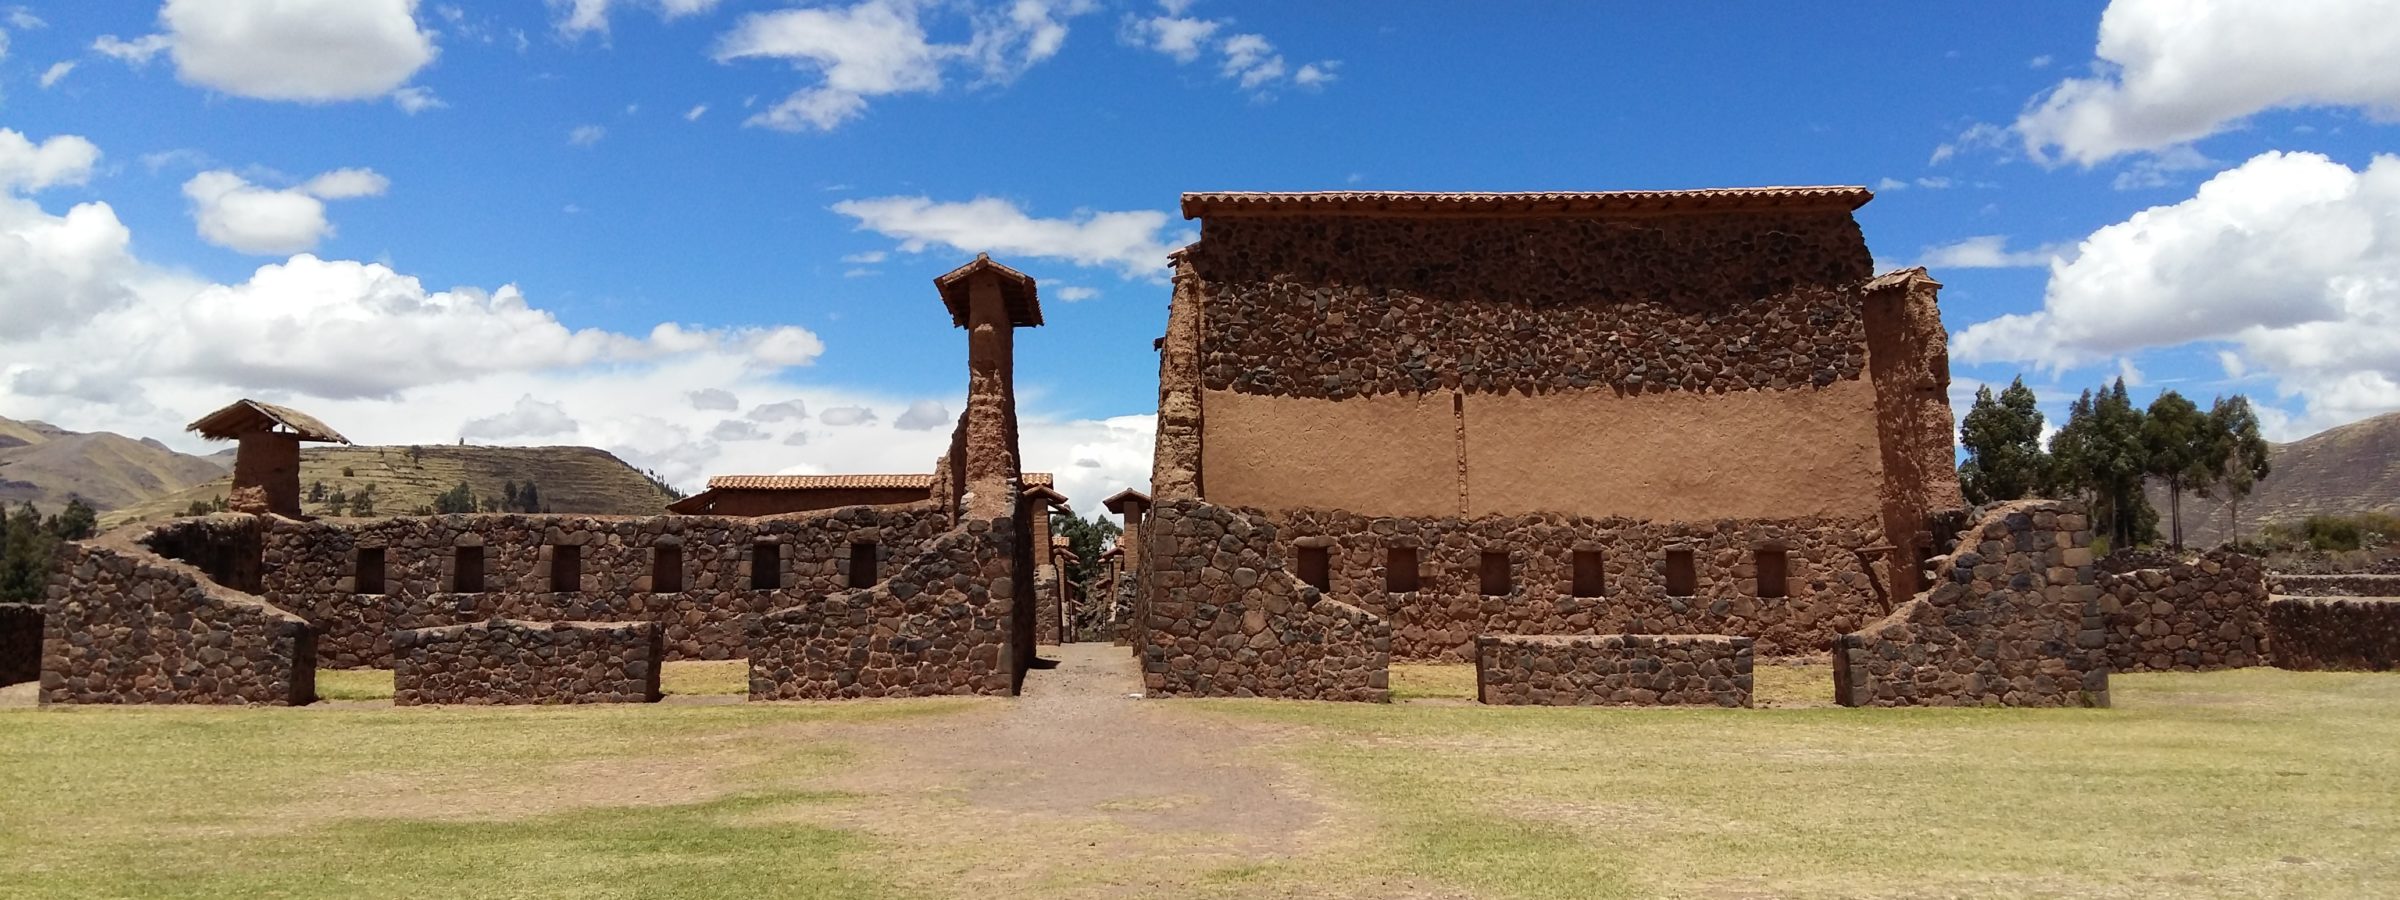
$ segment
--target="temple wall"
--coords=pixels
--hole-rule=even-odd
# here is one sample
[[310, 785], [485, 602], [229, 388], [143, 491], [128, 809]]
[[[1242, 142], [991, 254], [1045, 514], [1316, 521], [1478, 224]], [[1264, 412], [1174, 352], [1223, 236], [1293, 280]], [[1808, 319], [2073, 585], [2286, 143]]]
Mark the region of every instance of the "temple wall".
[[[144, 529], [60, 545], [45, 607], [40, 702], [47, 704], [160, 703], [299, 705], [314, 701], [314, 635], [307, 621], [259, 598], [222, 585], [194, 566], [157, 554], [144, 545]], [[213, 529], [232, 517], [178, 521], [156, 530], [179, 534]]]
[[488, 622], [398, 631], [395, 635], [395, 706], [438, 704], [492, 705], [656, 702], [660, 697], [661, 630], [655, 622], [530, 622], [494, 618]]
[[1012, 517], [968, 520], [932, 541], [886, 581], [870, 589], [810, 595], [794, 605], [753, 619], [747, 635], [752, 700], [838, 699], [959, 694], [1009, 695], [1021, 674], [1013, 654], [1016, 623], [1015, 565], [1020, 524]]
[[1387, 702], [1391, 636], [1388, 624], [1374, 614], [1299, 581], [1292, 572], [1277, 526], [1261, 513], [1188, 500], [1158, 502], [1144, 523], [1145, 548], [1138, 577], [1144, 584], [1128, 635], [1142, 667], [1146, 691], [1153, 696], [1264, 697]]
[[2257, 559], [2221, 549], [2171, 567], [2099, 574], [2098, 580], [2109, 625], [2107, 648], [2111, 670], [2119, 673], [2149, 671], [2206, 671], [2268, 664], [2267, 579]]
[[1721, 635], [1625, 635], [1581, 636], [1530, 635], [1491, 635], [1477, 640], [1477, 702], [1492, 705], [1584, 706], [1589, 705], [1655, 706], [1684, 705], [1751, 707], [1754, 664], [1751, 639]]

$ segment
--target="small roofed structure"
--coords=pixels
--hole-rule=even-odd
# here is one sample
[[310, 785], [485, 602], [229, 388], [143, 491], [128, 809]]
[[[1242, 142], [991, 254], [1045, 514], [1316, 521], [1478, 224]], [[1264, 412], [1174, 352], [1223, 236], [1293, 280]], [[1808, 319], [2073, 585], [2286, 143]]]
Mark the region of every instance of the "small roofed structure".
[[304, 441], [347, 444], [351, 441], [314, 417], [286, 407], [245, 399], [205, 415], [186, 428], [210, 440], [237, 440], [237, 452], [233, 475], [232, 502], [238, 511], [300, 518], [299, 444]]
[[1048, 483], [1033, 484], [1029, 472], [1028, 485], [1020, 494], [1028, 500], [1040, 500], [1046, 502], [1051, 509], [1062, 514], [1073, 515], [1074, 511], [1066, 496], [1058, 492]]
[[1128, 488], [1103, 500], [1103, 504], [1110, 512], [1123, 516], [1139, 517], [1151, 505], [1151, 499], [1147, 494]]
[[[754, 517], [864, 505], [889, 505], [919, 502], [929, 499], [934, 476], [929, 473], [913, 474], [761, 475], [712, 476], [705, 491], [667, 505], [667, 511], [679, 514]], [[1026, 484], [1048, 490], [1053, 478], [1047, 473], [1025, 473]]]
[[1016, 327], [1037, 327], [1043, 324], [1035, 279], [1015, 269], [991, 260], [987, 254], [979, 254], [975, 260], [935, 279], [937, 289], [956, 326], [968, 328], [970, 315], [970, 297], [969, 284], [976, 275], [987, 272], [997, 276], [1001, 294], [1010, 323]]

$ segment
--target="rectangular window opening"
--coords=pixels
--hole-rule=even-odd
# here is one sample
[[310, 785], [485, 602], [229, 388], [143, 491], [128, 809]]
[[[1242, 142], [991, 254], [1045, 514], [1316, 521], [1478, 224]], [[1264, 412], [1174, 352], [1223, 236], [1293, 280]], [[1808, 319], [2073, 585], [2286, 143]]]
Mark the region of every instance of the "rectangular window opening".
[[754, 544], [751, 563], [751, 588], [761, 590], [778, 589], [782, 586], [779, 545], [771, 542], [759, 542]]
[[877, 543], [871, 542], [856, 542], [850, 546], [850, 562], [848, 586], [853, 589], [869, 588], [874, 586], [879, 580]]
[[1760, 550], [1755, 553], [1757, 592], [1759, 598], [1781, 598], [1788, 596], [1788, 563], [1787, 552], [1783, 550]]
[[553, 545], [551, 551], [550, 590], [554, 592], [571, 593], [581, 591], [581, 565], [579, 545]]
[[1696, 591], [1696, 576], [1694, 552], [1686, 547], [1666, 550], [1666, 588], [1669, 596], [1692, 596]]
[[1421, 573], [1418, 548], [1392, 547], [1387, 550], [1386, 590], [1390, 592], [1414, 592], [1421, 588]]
[[1330, 591], [1330, 553], [1328, 548], [1320, 547], [1299, 547], [1297, 551], [1298, 577], [1305, 583], [1322, 591]]
[[358, 548], [355, 577], [355, 593], [360, 594], [378, 595], [386, 593], [386, 548]]
[[1513, 589], [1510, 554], [1502, 551], [1484, 551], [1480, 559], [1480, 593], [1489, 596], [1501, 596], [1510, 594]]
[[482, 593], [485, 589], [485, 567], [484, 548], [480, 546], [463, 546], [454, 548], [454, 559], [452, 589], [453, 593]]
[[675, 593], [683, 590], [683, 562], [680, 545], [655, 546], [653, 553], [652, 591], [658, 593]]
[[1605, 591], [1606, 572], [1602, 553], [1596, 550], [1579, 550], [1573, 552], [1572, 596], [1584, 598], [1602, 597]]

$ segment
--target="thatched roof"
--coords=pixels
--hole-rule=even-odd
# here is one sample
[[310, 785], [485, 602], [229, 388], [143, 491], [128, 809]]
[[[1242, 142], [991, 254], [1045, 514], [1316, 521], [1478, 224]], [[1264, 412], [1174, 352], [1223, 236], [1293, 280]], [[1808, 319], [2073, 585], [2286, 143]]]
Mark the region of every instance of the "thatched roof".
[[238, 439], [241, 435], [265, 432], [289, 434], [303, 441], [350, 444], [350, 440], [312, 416], [290, 408], [246, 399], [210, 413], [188, 425], [186, 429], [212, 440]]
[[937, 290], [953, 318], [954, 325], [965, 328], [968, 324], [968, 283], [975, 274], [990, 272], [998, 277], [1005, 307], [1012, 324], [1018, 327], [1035, 327], [1043, 324], [1036, 281], [1022, 272], [991, 260], [986, 254], [979, 254], [975, 260], [935, 279]]

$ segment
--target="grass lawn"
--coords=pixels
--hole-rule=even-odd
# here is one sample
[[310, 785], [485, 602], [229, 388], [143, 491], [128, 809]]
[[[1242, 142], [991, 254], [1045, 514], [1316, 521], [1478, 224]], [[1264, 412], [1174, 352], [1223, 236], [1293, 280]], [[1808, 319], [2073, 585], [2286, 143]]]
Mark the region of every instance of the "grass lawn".
[[[747, 660], [727, 660], [723, 661], [681, 661], [665, 663], [661, 673], [661, 690], [668, 695], [746, 695], [749, 689]], [[325, 669], [317, 671], [317, 690], [321, 699], [352, 701], [390, 700], [394, 694], [393, 673], [388, 669], [334, 670]]]

